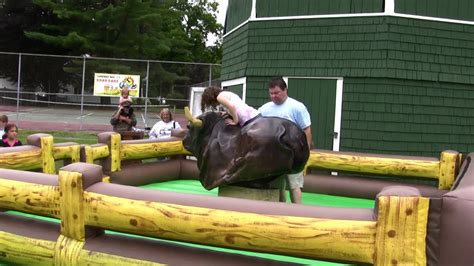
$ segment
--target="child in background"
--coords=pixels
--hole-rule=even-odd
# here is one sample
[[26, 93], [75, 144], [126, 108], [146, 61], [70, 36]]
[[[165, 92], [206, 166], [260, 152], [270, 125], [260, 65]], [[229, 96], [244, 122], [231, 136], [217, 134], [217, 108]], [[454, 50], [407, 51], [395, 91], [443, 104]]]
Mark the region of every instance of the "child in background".
[[5, 125], [5, 132], [6, 138], [2, 139], [2, 140], [0, 143], [0, 147], [9, 147], [22, 146], [22, 144], [20, 140], [19, 141], [17, 137], [18, 131], [18, 129], [16, 125], [12, 123]]
[[6, 125], [7, 123], [8, 125], [8, 117], [5, 115], [1, 115], [0, 118], [0, 137], [1, 135], [3, 140], [4, 136], [6, 136], [5, 133], [4, 129]]
[[118, 106], [120, 107], [122, 103], [127, 101], [131, 103], [132, 103], [132, 100], [130, 96], [129, 98], [129, 89], [127, 88], [123, 88], [121, 91], [121, 96], [119, 100], [119, 104]]
[[2, 136], [2, 139], [6, 138], [7, 136], [5, 133], [5, 127], [8, 123], [8, 116], [4, 115], [0, 115], [0, 136]]

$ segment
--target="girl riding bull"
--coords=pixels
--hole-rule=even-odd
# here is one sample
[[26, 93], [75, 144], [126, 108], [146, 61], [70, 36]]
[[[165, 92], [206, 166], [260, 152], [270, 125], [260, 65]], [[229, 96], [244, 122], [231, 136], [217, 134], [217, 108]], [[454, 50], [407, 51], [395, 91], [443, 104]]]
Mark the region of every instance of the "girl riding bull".
[[203, 113], [208, 107], [216, 108], [220, 104], [224, 106], [232, 117], [232, 119], [226, 119], [226, 125], [235, 125], [239, 124], [242, 128], [246, 124], [260, 115], [259, 111], [252, 107], [248, 105], [236, 94], [232, 92], [228, 91], [224, 91], [220, 88], [212, 86], [206, 88], [202, 94], [201, 103], [201, 109]]

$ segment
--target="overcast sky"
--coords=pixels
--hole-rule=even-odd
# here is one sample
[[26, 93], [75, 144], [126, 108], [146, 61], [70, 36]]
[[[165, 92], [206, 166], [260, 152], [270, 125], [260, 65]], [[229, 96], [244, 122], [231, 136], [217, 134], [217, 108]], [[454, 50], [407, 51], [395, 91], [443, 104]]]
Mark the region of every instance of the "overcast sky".
[[[224, 27], [226, 11], [228, 3], [228, 0], [217, 0], [215, 1], [219, 3], [219, 6], [217, 16], [217, 22], [223, 25]], [[212, 35], [213, 36], [208, 36], [207, 46], [208, 45], [212, 45], [214, 41], [215, 41], [217, 37]]]
[[222, 24], [224, 24], [225, 20], [225, 16], [228, 3], [228, 0], [217, 0], [215, 1], [219, 3], [219, 7], [218, 11], [219, 11], [217, 15], [217, 21]]

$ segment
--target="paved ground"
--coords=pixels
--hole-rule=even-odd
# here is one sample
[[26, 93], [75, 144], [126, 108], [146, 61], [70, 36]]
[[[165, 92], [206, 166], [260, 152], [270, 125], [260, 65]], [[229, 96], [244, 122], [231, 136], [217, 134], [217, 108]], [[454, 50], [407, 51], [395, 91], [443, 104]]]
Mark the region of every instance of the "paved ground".
[[[87, 131], [94, 132], [111, 131], [110, 118], [115, 110], [109, 108], [95, 109], [84, 109], [81, 116], [81, 109], [63, 108], [31, 107], [20, 107], [18, 113], [16, 106], [0, 106], [0, 114], [4, 114], [8, 116], [10, 121], [17, 124], [20, 129], [41, 130], [53, 130], [76, 131]], [[143, 110], [137, 110], [135, 113], [138, 122], [137, 127], [143, 129], [147, 126], [152, 127], [158, 120], [158, 114], [148, 112], [146, 120]], [[186, 118], [181, 114], [177, 114], [174, 119], [184, 128], [187, 123]]]

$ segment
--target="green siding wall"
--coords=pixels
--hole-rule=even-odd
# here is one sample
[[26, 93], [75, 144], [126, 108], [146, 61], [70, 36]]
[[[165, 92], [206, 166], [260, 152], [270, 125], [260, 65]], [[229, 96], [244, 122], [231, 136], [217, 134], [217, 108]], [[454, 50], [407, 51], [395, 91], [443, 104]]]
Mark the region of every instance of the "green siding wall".
[[474, 1], [470, 0], [401, 0], [395, 0], [395, 11], [398, 13], [412, 14], [417, 15], [435, 17], [464, 20], [474, 20]]
[[[425, 81], [414, 81], [391, 79], [354, 78], [345, 78], [344, 85], [340, 151], [349, 151], [438, 157], [441, 151], [450, 149], [465, 153], [474, 151], [474, 87], [470, 85], [449, 83], [441, 83]], [[271, 77], [247, 77], [247, 103], [256, 108], [269, 101], [267, 84]]]
[[248, 76], [272, 76], [276, 75], [295, 76], [324, 77], [356, 76], [387, 75], [387, 62], [386, 51], [388, 44], [388, 26], [384, 17], [367, 17], [346, 19], [342, 18], [330, 19], [315, 19], [272, 21], [251, 22], [249, 26], [247, 72]]
[[268, 17], [291, 16], [313, 15], [353, 13], [364, 13], [383, 12], [383, 0], [317, 0], [319, 1], [311, 0], [257, 0], [256, 7], [256, 13], [257, 17]]
[[473, 86], [460, 84], [446, 83], [424, 82], [390, 79], [359, 79], [347, 78], [344, 82], [343, 109], [341, 131], [341, 150], [348, 151], [360, 151], [376, 153], [402, 154], [438, 157], [441, 151], [450, 149], [465, 153], [474, 150], [474, 90]]
[[229, 0], [226, 14], [225, 31], [225, 32], [229, 32], [230, 31], [248, 19], [249, 19], [251, 13], [252, 5], [252, 0]]
[[397, 18], [393, 18], [388, 21], [389, 37], [387, 56], [387, 65], [391, 70], [391, 77], [406, 79], [429, 80], [434, 81], [464, 83], [474, 83], [474, 26], [417, 20]]
[[230, 35], [232, 36], [224, 38], [223, 49], [224, 49], [223, 60], [221, 75], [221, 80], [227, 80], [246, 76], [247, 63], [248, 57], [247, 58], [248, 46], [248, 24], [243, 26]]
[[[251, 22], [245, 36], [241, 33], [229, 36], [224, 40], [223, 79], [247, 76], [273, 76], [277, 75], [319, 77], [380, 77], [474, 84], [474, 26], [390, 17], [366, 17], [358, 18], [317, 19]], [[236, 62], [242, 63], [236, 70]]]
[[270, 76], [262, 76], [258, 77], [247, 77], [247, 86], [246, 103], [254, 108], [258, 108], [265, 103], [270, 101], [268, 90], [268, 83], [272, 77]]
[[465, 153], [474, 150], [474, 43], [474, 25], [465, 25], [387, 16], [383, 17], [372, 17], [262, 21], [253, 21], [224, 39], [224, 50], [222, 80], [247, 77], [247, 102], [255, 108], [268, 101], [267, 82], [273, 76], [306, 77], [344, 77], [344, 88], [341, 139], [341, 150], [431, 156], [438, 156], [442, 150], [451, 149]]

